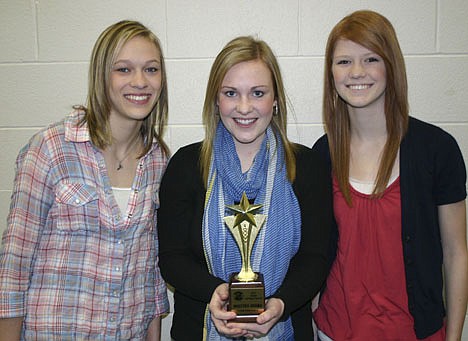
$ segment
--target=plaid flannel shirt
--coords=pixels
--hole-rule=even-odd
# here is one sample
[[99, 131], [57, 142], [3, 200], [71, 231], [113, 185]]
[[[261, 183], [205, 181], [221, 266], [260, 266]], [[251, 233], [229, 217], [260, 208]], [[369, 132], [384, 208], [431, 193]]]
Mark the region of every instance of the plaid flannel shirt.
[[78, 126], [83, 112], [74, 112], [62, 121], [52, 125], [34, 135], [18, 155], [16, 174], [10, 210], [0, 252], [0, 318], [24, 317], [22, 338], [40, 340], [92, 339], [99, 340], [143, 339], [151, 319], [168, 311], [166, 288], [158, 267], [158, 242], [156, 226], [159, 182], [168, 160], [155, 142], [150, 152], [140, 159], [132, 187], [126, 214], [122, 215], [111, 188], [103, 156], [91, 143], [87, 126]]

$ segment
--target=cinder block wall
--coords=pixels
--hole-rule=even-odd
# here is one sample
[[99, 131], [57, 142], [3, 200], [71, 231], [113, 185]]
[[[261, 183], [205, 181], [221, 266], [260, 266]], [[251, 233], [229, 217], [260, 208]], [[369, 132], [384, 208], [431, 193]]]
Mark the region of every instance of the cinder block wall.
[[[198, 1], [170, 0], [113, 1], [0, 0], [0, 97], [0, 233], [5, 228], [14, 172], [14, 160], [20, 148], [35, 131], [49, 123], [60, 119], [71, 110], [71, 105], [85, 102], [86, 96], [88, 60], [93, 45], [99, 33], [110, 24], [122, 19], [137, 19], [152, 28], [161, 39], [167, 62], [170, 97], [170, 122], [166, 139], [174, 153], [180, 146], [202, 139], [201, 111], [208, 73], [214, 57], [227, 41], [238, 35], [256, 35], [268, 42], [279, 58], [291, 104], [289, 135], [294, 140], [310, 145], [323, 133], [321, 121], [321, 107], [323, 55], [328, 32], [341, 17], [354, 10], [367, 8], [379, 11], [390, 19], [396, 28], [406, 60], [409, 79], [411, 115], [436, 124], [451, 132], [458, 140], [466, 160], [468, 160], [468, 98], [466, 87], [468, 76], [468, 6], [467, 0], [366, 0], [349, 1], [345, 0], [269, 0], [247, 1], [208, 0]], [[163, 340], [169, 340], [170, 315], [163, 323]], [[468, 340], [467, 331], [463, 340]]]

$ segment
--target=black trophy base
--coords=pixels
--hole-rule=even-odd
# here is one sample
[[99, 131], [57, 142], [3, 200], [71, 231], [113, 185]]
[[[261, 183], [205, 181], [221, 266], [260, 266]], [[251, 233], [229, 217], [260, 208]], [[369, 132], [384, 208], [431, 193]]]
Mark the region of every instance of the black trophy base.
[[236, 312], [237, 316], [234, 322], [256, 322], [257, 316], [265, 310], [265, 295], [263, 275], [260, 273], [254, 273], [258, 276], [255, 280], [249, 281], [241, 281], [237, 279], [237, 273], [230, 275], [229, 290], [229, 303], [228, 310]]

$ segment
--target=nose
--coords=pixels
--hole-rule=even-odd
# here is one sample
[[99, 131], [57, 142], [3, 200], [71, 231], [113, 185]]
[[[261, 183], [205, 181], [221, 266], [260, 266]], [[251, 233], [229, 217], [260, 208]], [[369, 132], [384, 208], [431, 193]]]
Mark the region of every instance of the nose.
[[132, 87], [139, 88], [143, 88], [147, 86], [147, 80], [143, 71], [141, 70], [135, 70], [130, 84]]
[[364, 76], [365, 74], [365, 69], [361, 63], [354, 63], [351, 68], [350, 71], [350, 77], [353, 78], [359, 78]]
[[245, 115], [252, 111], [252, 107], [250, 101], [247, 97], [243, 96], [241, 97], [240, 97], [236, 107], [237, 112], [238, 112]]

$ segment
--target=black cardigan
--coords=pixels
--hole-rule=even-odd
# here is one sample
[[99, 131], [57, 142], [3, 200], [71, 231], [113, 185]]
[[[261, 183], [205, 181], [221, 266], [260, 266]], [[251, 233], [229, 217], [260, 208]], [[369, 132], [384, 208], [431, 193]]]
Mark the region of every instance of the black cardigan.
[[[159, 194], [160, 198], [160, 207], [158, 211], [159, 248], [160, 266], [164, 279], [175, 288], [175, 308], [171, 336], [176, 340], [202, 340], [205, 310], [215, 288], [224, 281], [208, 272], [202, 245], [201, 228], [204, 209], [205, 189], [200, 172], [199, 161], [201, 143], [196, 143], [182, 148], [173, 156], [163, 177]], [[292, 259], [285, 279], [273, 297], [281, 298], [285, 305], [283, 320], [292, 315], [294, 331], [296, 340], [311, 340], [313, 335], [310, 301], [319, 290], [327, 276], [327, 255], [332, 217], [332, 203], [330, 177], [325, 164], [317, 154], [305, 146], [297, 145], [296, 160], [296, 179], [293, 184], [293, 189], [298, 199], [301, 211], [301, 244], [298, 252]]]
[[[402, 216], [402, 240], [408, 302], [408, 308], [414, 319], [414, 328], [418, 338], [425, 338], [434, 333], [442, 327], [445, 314], [443, 299], [443, 291], [442, 266], [443, 260], [438, 218], [438, 206], [457, 202], [466, 199], [466, 171], [462, 155], [457, 143], [453, 137], [440, 128], [411, 117], [409, 121], [408, 131], [400, 146], [400, 181]], [[313, 149], [319, 152], [328, 162], [331, 170], [331, 164], [327, 136], [323, 135], [315, 144]], [[338, 230], [334, 224], [331, 235], [331, 262], [335, 256], [338, 237]]]

